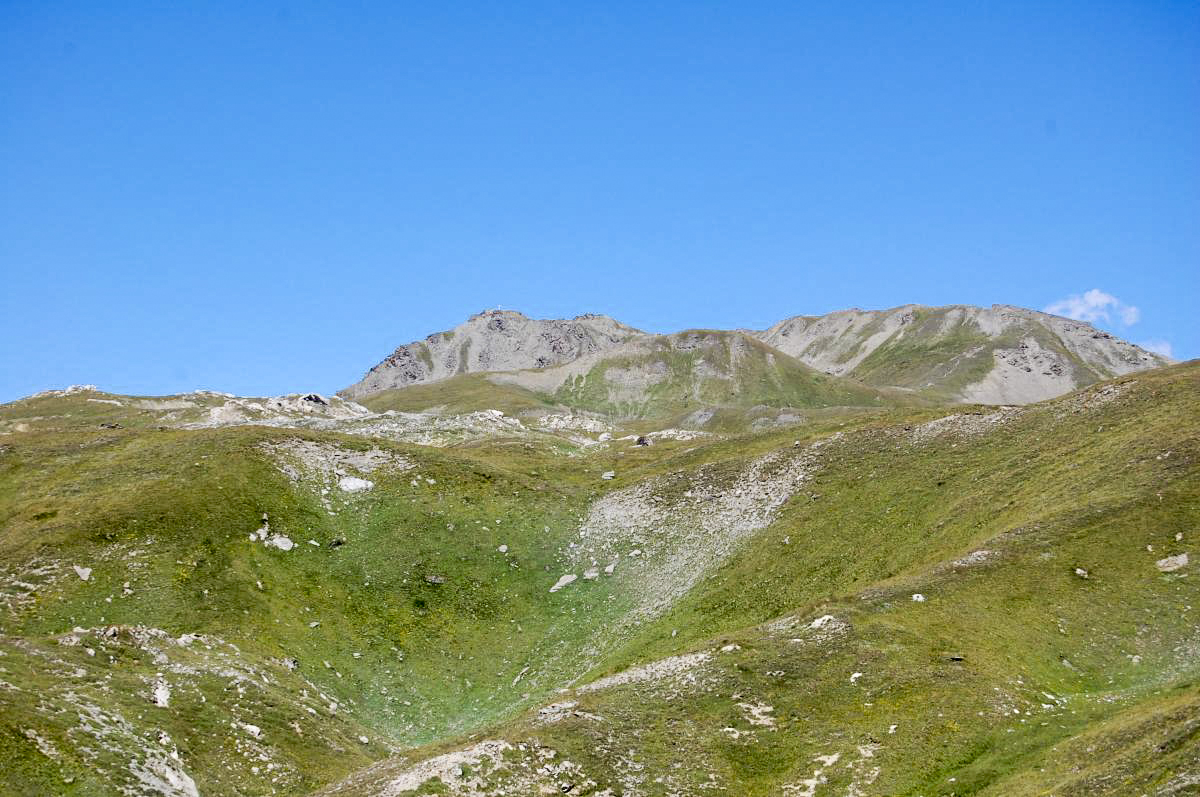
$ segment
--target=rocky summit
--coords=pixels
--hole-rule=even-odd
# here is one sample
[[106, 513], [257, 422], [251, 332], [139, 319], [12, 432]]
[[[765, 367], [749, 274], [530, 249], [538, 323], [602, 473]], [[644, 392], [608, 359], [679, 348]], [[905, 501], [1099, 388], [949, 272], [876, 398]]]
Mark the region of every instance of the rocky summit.
[[961, 305], [934, 307], [908, 305], [884, 311], [847, 310], [822, 316], [794, 316], [763, 331], [690, 331], [673, 335], [649, 335], [605, 316], [587, 315], [570, 320], [535, 320], [513, 311], [482, 312], [456, 328], [398, 348], [341, 395], [357, 400], [391, 389], [436, 382], [469, 373], [506, 374], [491, 380], [520, 386], [552, 396], [569, 380], [589, 376], [612, 405], [615, 394], [634, 408], [653, 394], [671, 369], [663, 357], [645, 356], [655, 351], [686, 351], [688, 341], [723, 342], [722, 361], [707, 357], [691, 362], [693, 384], [716, 378], [729, 384], [722, 390], [738, 404], [745, 398], [740, 371], [743, 365], [733, 350], [748, 351], [747, 339], [763, 342], [762, 354], [770, 357], [772, 370], [813, 370], [884, 390], [900, 391], [942, 402], [993, 404], [1025, 404], [1054, 397], [1100, 380], [1166, 364], [1168, 360], [1082, 322], [1004, 304], [985, 308]]
[[1172, 363], [1081, 322], [1008, 306], [909, 307], [789, 318], [765, 330], [643, 332], [601, 315], [541, 322], [511, 311], [490, 311], [396, 351], [337, 397], [309, 391], [263, 398], [208, 391], [166, 396], [124, 396], [90, 385], [51, 390], [0, 406], [0, 795], [226, 795], [702, 797], [713, 794], [804, 797], [891, 795], [1186, 795], [1200, 787], [1200, 363]]
[[387, 389], [440, 380], [462, 373], [539, 369], [570, 362], [589, 354], [612, 349], [631, 338], [643, 336], [641, 332], [602, 315], [583, 315], [570, 320], [534, 320], [514, 311], [494, 310], [476, 314], [454, 329], [430, 335], [423, 341], [403, 345], [368, 372], [364, 379], [341, 392], [348, 398], [358, 398]]

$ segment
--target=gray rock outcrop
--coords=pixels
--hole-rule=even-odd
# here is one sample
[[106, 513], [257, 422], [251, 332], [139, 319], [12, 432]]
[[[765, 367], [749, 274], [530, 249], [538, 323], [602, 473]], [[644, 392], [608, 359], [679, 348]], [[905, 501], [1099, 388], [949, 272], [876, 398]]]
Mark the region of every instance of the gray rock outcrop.
[[361, 381], [340, 392], [346, 398], [357, 398], [392, 388], [447, 379], [461, 373], [508, 371], [545, 368], [570, 362], [587, 355], [612, 349], [629, 340], [644, 335], [640, 331], [602, 315], [582, 315], [569, 320], [546, 320], [532, 319], [516, 311], [492, 310], [477, 314], [453, 329], [428, 336], [425, 340], [401, 346], [367, 373]]

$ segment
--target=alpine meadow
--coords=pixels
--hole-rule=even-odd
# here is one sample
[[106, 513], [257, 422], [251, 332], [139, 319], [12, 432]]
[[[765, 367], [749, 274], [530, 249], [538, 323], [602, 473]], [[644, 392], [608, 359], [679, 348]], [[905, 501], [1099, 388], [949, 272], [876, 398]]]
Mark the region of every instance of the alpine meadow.
[[399, 348], [340, 396], [306, 394], [254, 399], [209, 392], [153, 397], [110, 394], [90, 385], [50, 391], [0, 406], [0, 739], [5, 793], [103, 795], [704, 795], [1062, 795], [1191, 793], [1200, 781], [1200, 585], [1194, 571], [1200, 515], [1200, 368], [1167, 361], [1083, 323], [1012, 307], [913, 307], [789, 319], [764, 331], [692, 330], [656, 337], [599, 315], [542, 322], [511, 311], [487, 311], [450, 330]]

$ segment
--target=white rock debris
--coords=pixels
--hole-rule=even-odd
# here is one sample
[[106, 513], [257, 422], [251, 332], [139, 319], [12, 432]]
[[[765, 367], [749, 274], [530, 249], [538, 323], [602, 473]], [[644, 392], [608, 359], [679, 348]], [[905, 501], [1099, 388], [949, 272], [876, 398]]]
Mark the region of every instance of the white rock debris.
[[557, 722], [571, 715], [572, 711], [578, 706], [578, 701], [565, 701], [541, 707], [538, 711], [537, 716], [538, 721], [544, 724], [549, 724]]
[[381, 797], [393, 797], [409, 791], [415, 791], [428, 781], [437, 777], [447, 784], [460, 782], [466, 769], [477, 770], [485, 767], [489, 769], [495, 767], [501, 762], [503, 753], [513, 749], [511, 744], [502, 740], [486, 740], [466, 749], [447, 753], [421, 762], [388, 781], [384, 789], [379, 793]]
[[167, 682], [160, 674], [154, 684], [151, 696], [151, 701], [154, 705], [164, 708], [168, 707], [171, 694], [171, 690]]
[[668, 658], [638, 667], [629, 669], [576, 688], [578, 693], [587, 693], [625, 684], [654, 681], [671, 678], [694, 681], [694, 671], [711, 659], [711, 654], [703, 651]]
[[772, 706], [760, 702], [756, 703], [747, 703], [743, 702], [737, 704], [745, 713], [747, 721], [752, 725], [767, 727], [774, 729], [776, 726], [775, 718], [769, 715], [775, 710]]
[[258, 726], [253, 724], [242, 722], [234, 722], [235, 727], [239, 727], [254, 738], [261, 738], [262, 734], [261, 728]]
[[824, 774], [825, 770], [837, 763], [840, 758], [840, 754], [833, 754], [816, 756], [813, 760], [821, 765], [814, 769], [812, 777], [803, 780], [796, 784], [787, 784], [782, 787], [782, 794], [798, 797], [815, 797], [817, 788], [822, 785], [828, 783], [828, 777]]
[[1189, 558], [1187, 552], [1175, 555], [1166, 557], [1157, 561], [1156, 566], [1159, 571], [1164, 573], [1171, 572], [1181, 569], [1189, 564]]
[[549, 590], [552, 593], [556, 592], [569, 585], [577, 580], [577, 575], [568, 573], [560, 577]]
[[338, 482], [338, 488], [344, 492], [354, 493], [368, 491], [374, 487], [374, 482], [357, 477], [349, 476], [344, 476]]
[[1021, 416], [1022, 410], [1016, 407], [1002, 407], [987, 413], [954, 413], [913, 427], [910, 436], [913, 443], [920, 444], [927, 443], [944, 436], [952, 437], [957, 439], [978, 437], [994, 429], [1005, 425]]
[[611, 426], [602, 419], [585, 415], [580, 415], [557, 413], [550, 413], [537, 418], [537, 427], [553, 431], [576, 431], [592, 433], [600, 433], [599, 442], [605, 442], [611, 438]]
[[839, 443], [843, 435], [839, 433], [805, 447], [778, 450], [749, 461], [732, 471], [723, 463], [675, 472], [612, 491], [592, 504], [581, 525], [576, 539], [559, 553], [565, 570], [585, 571], [596, 560], [615, 562], [623, 555], [639, 557], [638, 564], [627, 569], [636, 605], [613, 633], [624, 633], [636, 623], [654, 618], [695, 585], [704, 574], [735, 551], [741, 541], [773, 523], [782, 507], [817, 469], [822, 448]]

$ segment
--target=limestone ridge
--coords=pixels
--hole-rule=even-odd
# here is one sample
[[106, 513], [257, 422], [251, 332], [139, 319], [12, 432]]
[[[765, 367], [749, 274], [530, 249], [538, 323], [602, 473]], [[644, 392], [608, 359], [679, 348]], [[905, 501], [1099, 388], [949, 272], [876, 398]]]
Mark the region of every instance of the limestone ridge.
[[[834, 377], [846, 377], [876, 388], [896, 388], [936, 400], [992, 404], [1024, 404], [1051, 398], [1104, 379], [1168, 364], [1168, 360], [1083, 322], [1009, 305], [928, 307], [907, 305], [883, 311], [844, 310], [821, 316], [794, 316], [763, 331], [739, 331], [737, 335], [760, 341], [777, 354]], [[514, 311], [481, 312], [454, 329], [399, 348], [367, 373], [364, 379], [341, 392], [354, 400], [388, 389], [443, 380], [464, 373], [527, 372], [516, 380], [530, 389], [553, 394], [567, 376], [584, 373], [614, 357], [621, 358], [623, 382], [658, 381], [661, 374], [647, 374], [645, 380], [625, 371], [638, 366], [626, 360], [662, 344], [680, 336], [651, 336], [606, 316], [584, 315], [568, 320], [535, 320]]]
[[516, 311], [492, 310], [479, 313], [453, 329], [428, 336], [425, 340], [401, 346], [367, 373], [361, 381], [340, 392], [344, 397], [357, 398], [381, 391], [413, 384], [439, 381], [461, 373], [539, 369], [571, 362], [583, 356], [611, 349], [644, 333], [606, 316], [587, 314], [568, 320], [534, 320]]

